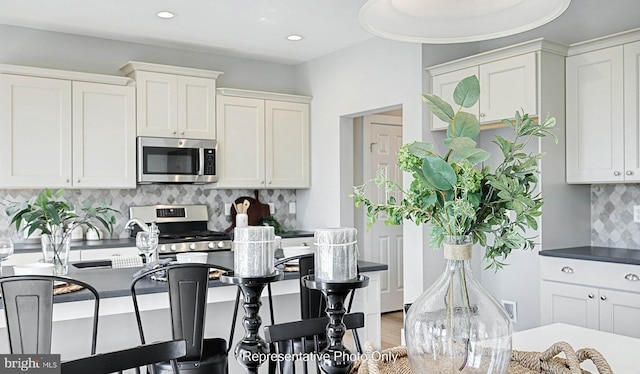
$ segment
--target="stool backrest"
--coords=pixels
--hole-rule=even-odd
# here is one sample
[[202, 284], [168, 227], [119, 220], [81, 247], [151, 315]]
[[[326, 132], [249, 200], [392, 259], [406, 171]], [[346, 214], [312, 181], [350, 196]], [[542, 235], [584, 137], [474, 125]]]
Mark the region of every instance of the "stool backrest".
[[67, 277], [37, 275], [0, 277], [0, 288], [7, 326], [11, 354], [51, 354], [52, 329], [53, 325], [53, 309], [54, 297], [62, 288], [56, 288], [56, 283], [62, 286], [77, 286], [80, 290], [74, 292], [85, 292], [94, 299], [94, 308], [92, 324], [92, 331], [91, 354], [95, 353], [96, 349], [99, 305], [100, 299], [96, 289], [83, 281]]

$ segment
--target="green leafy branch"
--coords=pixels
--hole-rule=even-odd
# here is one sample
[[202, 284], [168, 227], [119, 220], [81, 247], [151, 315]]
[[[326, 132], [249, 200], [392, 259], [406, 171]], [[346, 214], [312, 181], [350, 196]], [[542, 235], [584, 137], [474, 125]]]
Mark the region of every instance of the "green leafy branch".
[[[399, 225], [405, 220], [431, 224], [431, 247], [439, 249], [446, 235], [472, 235], [473, 241], [486, 247], [485, 259], [488, 263], [487, 268], [501, 269], [505, 264], [504, 260], [514, 249], [532, 249], [536, 245], [532, 238], [526, 237], [527, 229], [537, 230], [543, 200], [537, 191], [538, 175], [538, 164], [543, 154], [532, 154], [524, 152], [527, 146], [533, 139], [549, 136], [557, 143], [557, 138], [551, 131], [556, 123], [555, 118], [549, 117], [539, 123], [524, 112], [515, 112], [514, 121], [503, 120], [504, 124], [513, 129], [514, 137], [510, 140], [497, 135], [493, 141], [502, 152], [503, 160], [492, 172], [488, 166], [476, 168], [490, 157], [490, 153], [479, 147], [474, 139], [480, 134], [480, 125], [475, 115], [464, 112], [462, 108], [470, 108], [478, 101], [480, 89], [477, 77], [471, 76], [461, 81], [455, 88], [453, 98], [458, 107], [455, 111], [452, 106], [436, 95], [424, 94], [423, 100], [435, 116], [449, 124], [443, 143], [447, 150], [442, 156], [437, 153], [433, 144], [424, 142], [413, 142], [402, 146], [398, 155], [398, 164], [401, 169], [412, 174], [413, 180], [408, 189], [404, 190], [394, 182], [379, 173], [373, 181], [355, 187], [352, 195], [356, 207], [365, 206], [368, 219], [367, 228], [375, 223], [381, 215], [386, 215], [385, 223], [389, 225]], [[365, 196], [366, 185], [374, 181], [379, 189], [384, 189], [390, 196], [385, 202], [373, 202]], [[403, 197], [399, 202], [392, 194], [400, 192]], [[493, 243], [487, 244], [490, 234], [494, 238]]]

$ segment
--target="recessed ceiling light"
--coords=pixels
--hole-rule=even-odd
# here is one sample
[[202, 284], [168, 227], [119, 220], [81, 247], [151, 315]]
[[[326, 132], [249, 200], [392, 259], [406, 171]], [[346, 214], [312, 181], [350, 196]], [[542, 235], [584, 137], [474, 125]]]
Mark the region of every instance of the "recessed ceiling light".
[[175, 17], [175, 15], [173, 12], [167, 11], [161, 11], [157, 13], [156, 12], [157, 17], [165, 19], [170, 19]]
[[304, 39], [304, 37], [300, 35], [294, 34], [287, 36], [287, 38], [288, 40], [293, 41], [299, 41], [303, 39]]

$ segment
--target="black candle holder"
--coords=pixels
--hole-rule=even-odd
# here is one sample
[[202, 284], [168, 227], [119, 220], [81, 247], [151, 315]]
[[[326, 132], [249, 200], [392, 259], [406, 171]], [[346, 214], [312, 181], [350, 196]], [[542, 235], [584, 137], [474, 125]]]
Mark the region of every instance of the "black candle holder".
[[220, 281], [227, 284], [235, 284], [240, 288], [243, 294], [243, 308], [245, 312], [243, 319], [243, 326], [245, 331], [245, 335], [242, 340], [237, 343], [234, 352], [236, 359], [245, 369], [248, 374], [257, 374], [259, 368], [264, 362], [269, 352], [268, 343], [257, 334], [262, 322], [259, 311], [262, 304], [260, 300], [261, 295], [264, 288], [267, 284], [283, 279], [284, 273], [277, 271], [270, 275], [262, 277], [242, 277], [234, 276], [234, 272], [226, 272], [220, 276]]
[[367, 287], [369, 280], [368, 276], [358, 275], [356, 279], [352, 281], [344, 281], [340, 282], [315, 280], [313, 275], [302, 276], [302, 282], [307, 288], [319, 290], [324, 294], [327, 302], [326, 312], [329, 317], [329, 322], [327, 325], [326, 330], [328, 341], [328, 346], [320, 353], [319, 357], [320, 361], [319, 365], [324, 372], [328, 374], [345, 374], [349, 372], [352, 366], [351, 353], [343, 344], [342, 340], [347, 328], [343, 322], [343, 318], [346, 311], [344, 304], [346, 298], [351, 291], [360, 288]]

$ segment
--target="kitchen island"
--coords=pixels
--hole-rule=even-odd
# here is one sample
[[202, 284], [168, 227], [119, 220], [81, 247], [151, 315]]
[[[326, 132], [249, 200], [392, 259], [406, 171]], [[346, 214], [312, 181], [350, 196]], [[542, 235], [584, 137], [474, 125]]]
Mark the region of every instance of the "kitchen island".
[[[77, 268], [72, 262], [68, 275], [89, 283], [97, 289], [101, 298], [97, 350], [103, 352], [134, 346], [140, 344], [130, 293], [130, 285], [134, 275], [140, 268], [111, 269], [98, 267], [90, 268]], [[81, 293], [70, 293], [59, 296], [54, 312], [54, 336], [52, 346], [56, 349], [63, 348], [60, 352], [64, 360], [82, 356], [88, 354], [93, 303], [88, 295]], [[150, 321], [145, 331], [150, 331], [146, 340], [153, 341], [170, 339], [170, 319], [168, 311], [168, 297], [166, 293], [166, 283], [147, 279], [138, 283], [139, 305], [144, 314], [143, 321]], [[386, 270], [387, 266], [383, 264], [359, 261], [360, 271], [370, 278], [369, 286], [355, 293], [353, 311], [365, 312], [365, 326], [360, 333], [361, 342], [369, 340], [380, 344], [380, 272]], [[205, 337], [229, 337], [237, 288], [223, 283], [218, 280], [210, 280], [209, 285], [207, 315]], [[299, 276], [298, 272], [286, 272], [283, 280], [272, 284], [273, 302], [276, 324], [300, 319]], [[208, 263], [233, 269], [233, 252], [229, 251], [209, 252]], [[263, 326], [270, 324], [266, 290], [263, 294], [261, 314]], [[243, 314], [240, 308], [234, 339], [234, 345], [243, 335], [243, 330], [240, 322]], [[241, 367], [231, 357], [230, 362], [231, 373], [242, 373]], [[8, 352], [8, 344], [6, 339], [0, 339], [0, 351]], [[0, 322], [0, 333], [7, 335], [3, 316]], [[7, 266], [5, 274], [9, 275], [12, 270]]]

